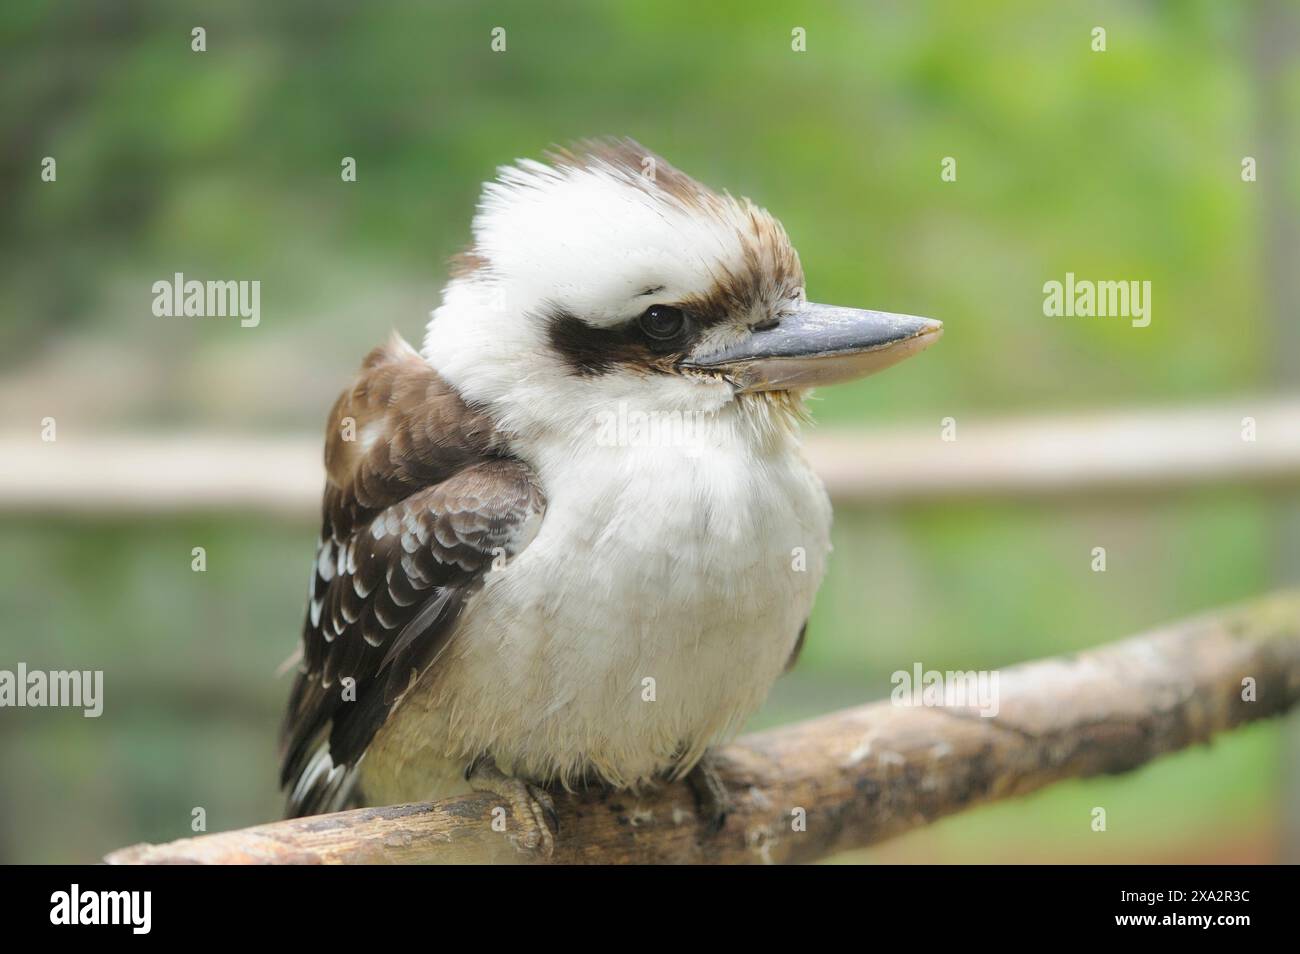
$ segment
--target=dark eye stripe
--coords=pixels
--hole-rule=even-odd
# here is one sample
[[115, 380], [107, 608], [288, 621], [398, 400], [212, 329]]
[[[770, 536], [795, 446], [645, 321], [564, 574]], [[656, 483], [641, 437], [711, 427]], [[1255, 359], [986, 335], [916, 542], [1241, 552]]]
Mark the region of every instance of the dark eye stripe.
[[648, 338], [636, 319], [614, 328], [594, 327], [563, 308], [554, 305], [543, 316], [550, 345], [559, 354], [574, 373], [583, 377], [605, 374], [619, 367], [633, 368], [649, 372], [666, 372], [689, 351], [700, 330], [692, 325], [679, 337], [664, 341], [655, 341]]

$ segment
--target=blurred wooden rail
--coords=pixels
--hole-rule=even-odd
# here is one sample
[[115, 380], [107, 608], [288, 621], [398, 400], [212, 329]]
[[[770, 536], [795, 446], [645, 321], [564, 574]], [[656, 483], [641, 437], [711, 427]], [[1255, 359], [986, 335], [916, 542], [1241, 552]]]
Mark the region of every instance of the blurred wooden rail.
[[[1127, 771], [1252, 720], [1279, 715], [1300, 703], [1300, 590], [1278, 594], [1085, 652], [1016, 666], [999, 673], [996, 716], [986, 718], [974, 707], [926, 708], [874, 703], [742, 738], [715, 756], [732, 807], [721, 831], [704, 830], [684, 782], [637, 794], [590, 791], [555, 797], [560, 824], [553, 861], [564, 863], [722, 863], [805, 862], [869, 845], [977, 804], [1022, 795], [1064, 779]], [[109, 863], [361, 863], [523, 861], [504, 833], [490, 824], [498, 797], [482, 792], [434, 803], [363, 809], [118, 850], [107, 857]], [[1078, 801], [1079, 830], [1092, 823], [1092, 804]]]
[[[1212, 407], [994, 421], [957, 417], [955, 441], [941, 440], [941, 422], [907, 428], [853, 431], [809, 428], [806, 452], [837, 501], [877, 504], [920, 502], [964, 497], [1013, 498], [1123, 492], [1159, 492], [1218, 483], [1300, 488], [1300, 398], [1273, 398]], [[206, 434], [112, 435], [78, 433], [74, 422], [61, 422], [58, 441], [42, 443], [36, 425], [29, 432], [0, 434], [0, 512], [159, 515], [197, 511], [227, 511], [314, 519], [318, 510], [322, 478], [320, 436], [238, 437]], [[1243, 419], [1255, 420], [1256, 440], [1242, 440]]]

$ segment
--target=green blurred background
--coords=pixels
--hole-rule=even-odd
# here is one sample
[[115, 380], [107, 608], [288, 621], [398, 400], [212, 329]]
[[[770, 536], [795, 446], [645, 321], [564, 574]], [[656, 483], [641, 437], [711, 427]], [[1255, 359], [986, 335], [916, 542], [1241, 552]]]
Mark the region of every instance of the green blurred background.
[[[939, 419], [1199, 405], [1294, 391], [1300, 382], [1296, 134], [1300, 87], [1295, 4], [947, 2], [346, 3], [12, 2], [0, 6], [0, 393], [5, 428], [32, 442], [45, 415], [59, 419], [59, 441], [113, 432], [314, 434], [362, 354], [395, 327], [417, 341], [454, 253], [464, 246], [479, 185], [497, 165], [580, 136], [630, 134], [705, 182], [753, 197], [782, 219], [801, 253], [812, 298], [942, 317], [945, 341], [906, 370], [818, 394], [814, 416], [829, 427], [908, 425], [937, 432]], [[273, 673], [296, 646], [315, 524], [250, 516], [96, 519], [0, 512], [0, 667], [105, 669], [106, 712], [98, 721], [68, 710], [0, 710], [0, 861], [88, 861], [129, 842], [189, 836], [192, 808], [205, 807], [210, 831], [276, 818], [275, 729], [288, 684]], [[799, 669], [780, 683], [756, 724], [770, 725], [886, 695], [895, 669], [990, 668], [1083, 648], [1300, 579], [1300, 493], [1225, 487], [1141, 497], [837, 508], [835, 552]], [[1298, 730], [1294, 720], [1251, 727], [1123, 777], [1065, 784], [1029, 798], [973, 811], [852, 857], [879, 861], [1297, 861]], [[262, 281], [262, 324], [154, 318], [151, 284], [174, 273]], [[1044, 318], [1042, 284], [1072, 271], [1081, 277], [1151, 280], [1153, 323]], [[1090, 549], [1106, 543], [1109, 572], [1090, 572]], [[1258, 157], [1259, 182], [1241, 181], [1241, 158]], [[1090, 831], [1092, 806], [1107, 807], [1109, 831]], [[190, 550], [207, 547], [208, 572], [191, 573]], [[358, 182], [340, 181], [341, 157], [357, 158]], [[57, 158], [57, 183], [39, 181], [43, 156]], [[943, 156], [958, 158], [957, 182], [939, 180]], [[207, 53], [190, 51], [192, 27], [207, 29]], [[1107, 28], [1107, 52], [1091, 51], [1092, 27]], [[488, 47], [495, 26], [506, 27], [506, 53]], [[791, 51], [792, 28], [806, 29], [807, 52]]]

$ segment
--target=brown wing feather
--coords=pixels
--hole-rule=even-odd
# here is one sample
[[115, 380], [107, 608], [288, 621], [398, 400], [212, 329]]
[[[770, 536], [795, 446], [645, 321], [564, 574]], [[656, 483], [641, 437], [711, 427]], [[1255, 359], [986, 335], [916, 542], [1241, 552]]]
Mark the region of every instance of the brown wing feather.
[[415, 674], [426, 669], [448, 637], [461, 608], [497, 555], [514, 555], [522, 523], [542, 512], [545, 502], [529, 468], [505, 454], [488, 419], [468, 407], [408, 345], [397, 339], [369, 355], [355, 384], [340, 397], [333, 410], [326, 445], [327, 484], [323, 504], [323, 521], [303, 631], [303, 663], [293, 688], [282, 731], [281, 784], [290, 790], [290, 815], [322, 810], [340, 783], [339, 772], [303, 779], [326, 739], [330, 767], [353, 767]]

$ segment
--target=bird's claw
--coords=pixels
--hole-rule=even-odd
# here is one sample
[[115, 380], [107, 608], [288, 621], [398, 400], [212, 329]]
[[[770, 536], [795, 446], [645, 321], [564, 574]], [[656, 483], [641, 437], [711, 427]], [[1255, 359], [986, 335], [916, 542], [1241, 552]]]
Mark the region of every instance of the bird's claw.
[[502, 773], [490, 758], [484, 758], [473, 765], [465, 777], [474, 790], [490, 792], [499, 796], [506, 802], [518, 831], [509, 833], [510, 841], [520, 852], [548, 859], [553, 855], [556, 836], [559, 830], [558, 816], [551, 796], [541, 787]]
[[710, 756], [706, 754], [691, 770], [686, 776], [685, 780], [691, 789], [695, 799], [697, 814], [703, 823], [706, 833], [710, 835], [717, 833], [724, 827], [730, 806], [730, 798], [725, 785]]

